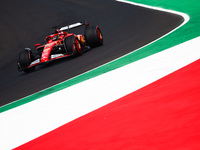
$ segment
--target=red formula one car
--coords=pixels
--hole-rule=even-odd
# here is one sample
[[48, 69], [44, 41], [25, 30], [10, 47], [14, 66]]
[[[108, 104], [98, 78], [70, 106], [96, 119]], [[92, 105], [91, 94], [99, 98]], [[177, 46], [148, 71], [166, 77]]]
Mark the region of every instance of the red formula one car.
[[[18, 70], [20, 71], [29, 72], [35, 70], [35, 67], [41, 64], [43, 64], [51, 61], [57, 59], [73, 56], [80, 55], [85, 51], [89, 49], [103, 45], [103, 37], [101, 32], [98, 26], [92, 26], [90, 27], [88, 23], [84, 22], [79, 22], [74, 24], [73, 24], [63, 27], [59, 29], [58, 26], [53, 27], [54, 30], [55, 28], [55, 33], [45, 38], [45, 44], [35, 44], [36, 50], [36, 52], [32, 52], [31, 48], [27, 48], [19, 53]], [[76, 35], [77, 34], [66, 32], [73, 28], [79, 27], [81, 26], [85, 26], [84, 31], [85, 29], [83, 36], [82, 34]]]

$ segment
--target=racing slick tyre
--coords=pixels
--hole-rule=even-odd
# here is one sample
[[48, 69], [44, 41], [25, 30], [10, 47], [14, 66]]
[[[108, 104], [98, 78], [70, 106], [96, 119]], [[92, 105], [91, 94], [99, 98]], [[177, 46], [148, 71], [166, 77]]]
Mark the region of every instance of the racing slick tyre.
[[98, 26], [94, 26], [86, 28], [85, 32], [85, 36], [87, 44], [88, 45], [92, 48], [97, 47], [103, 45], [103, 36], [101, 32], [101, 31]]
[[81, 55], [82, 53], [81, 48], [82, 50], [81, 45], [78, 39], [74, 36], [68, 36], [70, 37], [66, 37], [64, 40], [64, 45], [66, 53], [71, 54], [76, 56], [77, 55]]
[[35, 70], [35, 67], [27, 68], [31, 63], [33, 58], [32, 52], [28, 50], [24, 50], [26, 51], [21, 51], [19, 54], [19, 60], [18, 64], [19, 62], [19, 67], [22, 71], [27, 72], [29, 72]]

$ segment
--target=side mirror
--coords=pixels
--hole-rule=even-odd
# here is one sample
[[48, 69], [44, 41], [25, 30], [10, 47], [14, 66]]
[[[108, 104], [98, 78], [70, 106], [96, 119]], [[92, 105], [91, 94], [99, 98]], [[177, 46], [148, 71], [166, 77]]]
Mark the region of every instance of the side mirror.
[[40, 46], [40, 43], [34, 45], [35, 47]]

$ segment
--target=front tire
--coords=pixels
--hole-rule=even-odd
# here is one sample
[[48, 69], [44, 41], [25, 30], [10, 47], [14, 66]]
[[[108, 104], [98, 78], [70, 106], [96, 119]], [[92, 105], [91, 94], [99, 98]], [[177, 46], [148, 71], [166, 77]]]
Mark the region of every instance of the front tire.
[[30, 66], [31, 62], [32, 62], [33, 56], [31, 52], [32, 51], [26, 50], [22, 51], [19, 53], [19, 65], [21, 70], [25, 72], [29, 72], [34, 70], [36, 68], [34, 67], [28, 68], [26, 67]]
[[93, 48], [103, 45], [103, 36], [101, 32], [101, 31], [98, 26], [94, 26], [86, 28], [85, 32], [85, 36], [87, 44], [88, 45], [92, 48]]
[[81, 55], [82, 53], [81, 48], [82, 50], [81, 45], [78, 39], [74, 36], [68, 36], [70, 37], [66, 37], [64, 40], [64, 45], [66, 53], [74, 55]]

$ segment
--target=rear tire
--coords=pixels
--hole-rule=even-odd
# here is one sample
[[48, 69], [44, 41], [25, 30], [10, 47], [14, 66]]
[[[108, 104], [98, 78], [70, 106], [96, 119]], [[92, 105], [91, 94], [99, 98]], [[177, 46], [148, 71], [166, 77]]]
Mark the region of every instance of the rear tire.
[[103, 45], [103, 36], [98, 26], [94, 26], [86, 28], [85, 32], [85, 36], [87, 44], [88, 45], [92, 48], [93, 48]]
[[33, 56], [31, 52], [32, 51], [24, 50], [26, 51], [21, 51], [19, 54], [19, 64], [22, 71], [27, 72], [33, 71], [35, 68], [35, 67], [28, 68], [26, 67], [30, 66], [31, 62], [32, 62]]
[[68, 36], [70, 37], [66, 37], [64, 40], [64, 45], [66, 53], [74, 55], [81, 55], [82, 53], [81, 49], [81, 45], [79, 41], [76, 37], [72, 36]]

